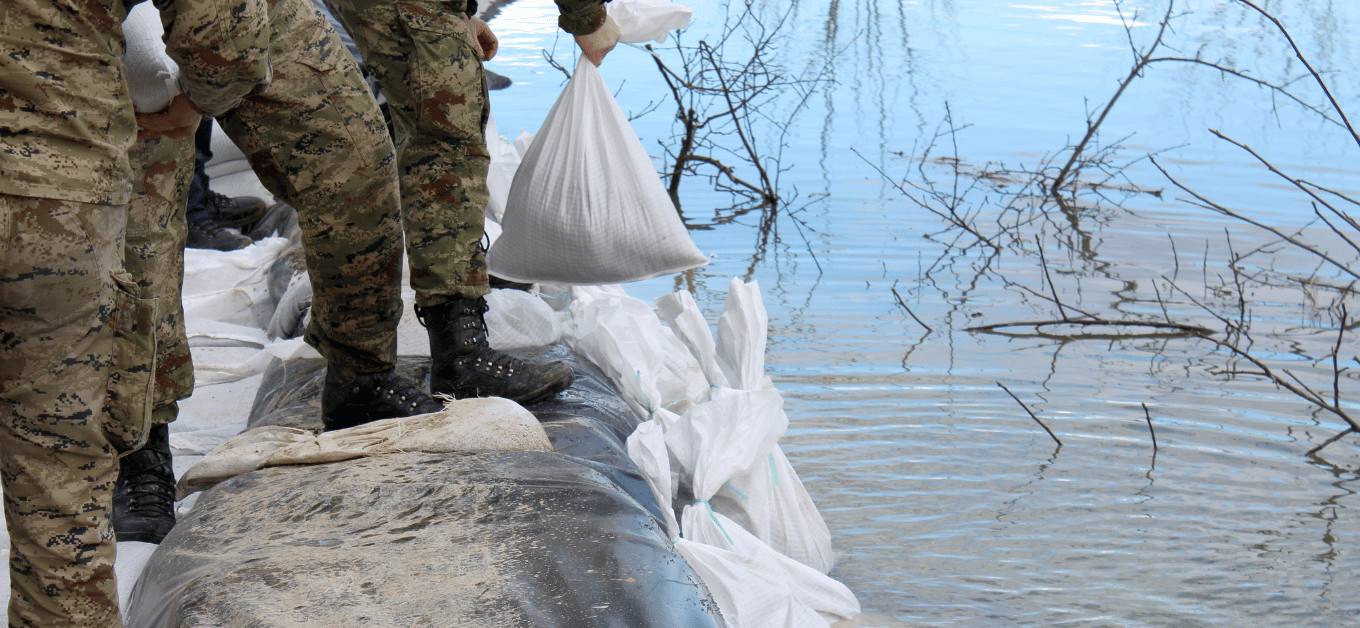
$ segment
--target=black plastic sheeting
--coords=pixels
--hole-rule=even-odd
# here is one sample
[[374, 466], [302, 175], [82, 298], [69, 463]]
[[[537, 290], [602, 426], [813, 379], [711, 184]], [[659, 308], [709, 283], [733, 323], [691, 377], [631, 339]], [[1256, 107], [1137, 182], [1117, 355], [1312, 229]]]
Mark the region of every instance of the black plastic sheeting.
[[[725, 625], [706, 588], [668, 541], [660, 510], [645, 481], [628, 458], [623, 443], [639, 421], [599, 371], [561, 346], [515, 353], [532, 360], [563, 359], [572, 365], [577, 381], [558, 398], [531, 406], [557, 451], [441, 454], [407, 453], [322, 465], [269, 468], [239, 476], [206, 491], [152, 556], [129, 606], [130, 627], [398, 626], [555, 627], [716, 627]], [[317, 360], [296, 360], [271, 366], [256, 398], [249, 426], [276, 424], [319, 429], [319, 400], [325, 365]], [[428, 358], [401, 358], [400, 370], [417, 381], [426, 381]]]

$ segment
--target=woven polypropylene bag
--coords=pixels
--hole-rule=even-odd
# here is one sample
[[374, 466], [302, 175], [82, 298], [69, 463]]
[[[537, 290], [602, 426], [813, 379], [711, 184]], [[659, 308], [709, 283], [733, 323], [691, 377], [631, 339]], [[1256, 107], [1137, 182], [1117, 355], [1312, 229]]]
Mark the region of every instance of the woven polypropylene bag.
[[553, 282], [583, 285], [615, 284], [646, 279], [702, 266], [708, 259], [696, 248], [661, 182], [650, 159], [595, 66], [583, 55], [574, 75], [551, 110], [515, 174], [501, 222], [503, 232], [486, 255], [491, 273], [501, 277], [524, 282]]
[[174, 96], [180, 93], [176, 82], [178, 77], [178, 65], [167, 55], [162, 39], [163, 29], [158, 12], [151, 2], [133, 6], [123, 24], [126, 47], [125, 61], [130, 92], [136, 111], [146, 113], [157, 112], [165, 108]]

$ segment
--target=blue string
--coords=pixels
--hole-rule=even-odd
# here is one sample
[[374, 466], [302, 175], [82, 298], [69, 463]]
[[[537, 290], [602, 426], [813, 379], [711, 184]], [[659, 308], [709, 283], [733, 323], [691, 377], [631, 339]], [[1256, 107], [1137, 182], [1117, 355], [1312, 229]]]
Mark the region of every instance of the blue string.
[[[641, 401], [643, 406], [648, 410], [648, 421], [654, 418], [656, 410], [648, 397], [644, 394]], [[640, 372], [639, 368], [635, 373], [638, 384], [638, 390], [642, 391], [642, 384]]]
[[709, 501], [705, 499], [696, 499], [695, 504], [703, 504], [707, 509], [711, 519], [723, 534], [730, 546], [736, 544], [716, 517]]
[[749, 496], [729, 483], [724, 483], [724, 486], [728, 488], [734, 492], [742, 498], [749, 500]]
[[776, 465], [774, 456], [772, 451], [768, 454], [768, 458], [773, 479], [776, 487], [780, 487], [780, 480]]

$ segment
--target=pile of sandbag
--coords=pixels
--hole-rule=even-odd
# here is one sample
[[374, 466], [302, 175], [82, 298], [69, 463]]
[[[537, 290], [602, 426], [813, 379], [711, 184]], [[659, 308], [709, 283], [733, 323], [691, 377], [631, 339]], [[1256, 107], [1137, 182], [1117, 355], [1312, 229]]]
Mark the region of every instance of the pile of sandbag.
[[629, 405], [646, 421], [628, 438], [628, 453], [648, 481], [657, 499], [681, 515], [667, 514], [667, 527], [678, 551], [703, 578], [729, 625], [786, 628], [822, 627], [839, 618], [852, 618], [860, 613], [859, 603], [847, 587], [827, 576], [833, 561], [829, 530], [778, 443], [788, 425], [781, 397], [763, 371], [767, 318], [756, 284], [733, 279], [715, 340], [689, 292], [679, 292], [657, 299], [657, 313], [618, 287], [574, 288], [570, 309], [574, 331], [565, 340], [606, 372]]

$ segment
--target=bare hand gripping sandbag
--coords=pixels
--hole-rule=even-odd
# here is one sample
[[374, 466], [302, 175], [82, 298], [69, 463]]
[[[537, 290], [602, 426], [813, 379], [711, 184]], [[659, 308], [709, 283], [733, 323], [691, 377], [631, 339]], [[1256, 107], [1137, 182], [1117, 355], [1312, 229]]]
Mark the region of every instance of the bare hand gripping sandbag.
[[512, 183], [501, 224], [503, 232], [486, 254], [490, 271], [497, 276], [524, 282], [552, 282], [582, 285], [614, 284], [646, 279], [702, 266], [707, 260], [691, 240], [650, 159], [596, 67], [582, 55], [575, 74], [554, 105], [521, 162]]

